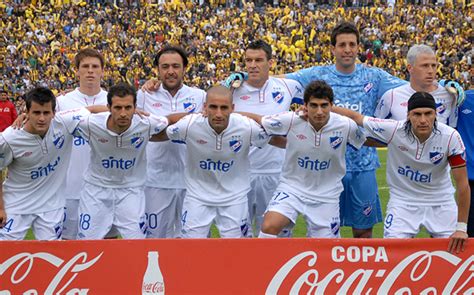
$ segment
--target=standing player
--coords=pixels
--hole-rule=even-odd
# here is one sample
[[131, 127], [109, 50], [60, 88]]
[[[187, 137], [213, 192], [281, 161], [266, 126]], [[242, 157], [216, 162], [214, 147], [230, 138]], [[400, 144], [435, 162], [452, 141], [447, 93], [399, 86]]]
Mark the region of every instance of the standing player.
[[381, 118], [390, 118], [396, 120], [402, 120], [406, 119], [407, 111], [407, 103], [410, 97], [416, 92], [428, 92], [435, 98], [437, 111], [437, 117], [438, 121], [446, 124], [455, 127], [457, 122], [457, 108], [455, 98], [443, 87], [436, 82], [436, 73], [438, 65], [435, 53], [428, 45], [414, 45], [409, 50], [407, 54], [408, 67], [407, 68], [410, 74], [410, 79], [409, 83], [390, 90], [385, 93], [380, 100], [374, 116]]
[[40, 87], [34, 89], [27, 93], [26, 98], [27, 121], [22, 130], [16, 130], [11, 127], [7, 128], [0, 136], [0, 165], [2, 169], [8, 166], [8, 176], [0, 190], [0, 240], [22, 240], [31, 226], [36, 239], [42, 240], [53, 240], [61, 238], [63, 216], [64, 212], [64, 198], [58, 191], [67, 171], [73, 137], [72, 135], [80, 121], [81, 117], [90, 114], [84, 109], [69, 112], [62, 115], [55, 114], [56, 98], [49, 89]]
[[[100, 84], [104, 71], [104, 58], [99, 52], [91, 48], [86, 48], [79, 51], [75, 57], [74, 61], [76, 68], [76, 76], [79, 81], [79, 87], [73, 91], [57, 98], [57, 111], [63, 111], [95, 105], [101, 105], [105, 106], [107, 103], [107, 92], [101, 88]], [[81, 137], [76, 136], [73, 141], [72, 153], [70, 162], [65, 180], [59, 191], [66, 199], [65, 214], [63, 233], [63, 239], [76, 239], [78, 227], [78, 208], [80, 196], [84, 186], [84, 173], [89, 164], [90, 156], [90, 148], [86, 140]], [[111, 235], [116, 237], [116, 234]]]
[[[146, 197], [146, 214], [148, 223], [147, 238], [174, 238], [179, 237], [181, 229], [181, 214], [183, 201], [185, 194], [184, 172], [186, 147], [182, 145], [178, 146], [169, 142], [152, 142], [147, 145], [147, 174], [144, 192]], [[181, 47], [167, 46], [158, 53], [155, 60], [161, 82], [159, 89], [155, 92], [150, 93], [139, 91], [138, 95], [137, 108], [155, 115], [165, 116], [169, 114], [180, 112], [192, 113], [201, 111], [205, 96], [205, 91], [182, 84], [188, 61], [187, 54]]]
[[[379, 99], [387, 90], [407, 83], [378, 68], [370, 67], [355, 63], [359, 52], [359, 32], [353, 23], [343, 22], [335, 27], [331, 34], [331, 49], [336, 61], [335, 65], [323, 66], [317, 66], [302, 70], [298, 72], [286, 75], [287, 78], [295, 79], [304, 86], [317, 79], [326, 81], [332, 88], [335, 96], [334, 104], [359, 112], [365, 115], [373, 116]], [[362, 147], [359, 152], [349, 148], [346, 154], [347, 172], [343, 180], [344, 190], [340, 197], [341, 226], [351, 226], [354, 238], [372, 238], [372, 227], [378, 222], [382, 221], [380, 203], [375, 175], [375, 171], [379, 166], [376, 150], [372, 147]]]
[[[388, 145], [387, 167], [386, 171], [388, 184], [390, 189], [390, 195], [385, 222], [384, 237], [389, 238], [404, 238], [415, 237], [422, 224], [433, 237], [450, 237], [450, 242], [448, 248], [451, 252], [463, 250], [467, 241], [467, 223], [470, 199], [470, 191], [467, 174], [464, 145], [458, 132], [452, 128], [436, 120], [436, 104], [432, 95], [425, 92], [417, 92], [409, 98], [407, 120], [399, 121], [378, 119], [364, 116], [356, 112], [341, 108], [334, 108], [336, 112], [350, 117], [359, 125], [365, 127], [371, 137]], [[451, 170], [457, 190], [453, 186], [450, 175]], [[453, 196], [457, 192], [458, 207]]]
[[7, 91], [0, 89], [0, 132], [2, 132], [14, 122], [17, 117], [17, 112], [15, 107], [13, 103], [9, 100]]
[[287, 137], [286, 156], [280, 181], [276, 191], [268, 206], [259, 237], [275, 237], [284, 228], [291, 224], [295, 224], [299, 213], [304, 215], [308, 227], [307, 236], [333, 238], [340, 237], [339, 196], [343, 189], [342, 180], [346, 170], [344, 157], [346, 150], [346, 145], [350, 145], [357, 149], [363, 145], [365, 138], [353, 120], [334, 113], [330, 113], [333, 103], [333, 92], [330, 86], [322, 81], [313, 81], [306, 88], [304, 94], [304, 104], [307, 114], [307, 119], [300, 118], [296, 113], [292, 112], [262, 117], [261, 123], [269, 135], [282, 135]]
[[[464, 142], [466, 147], [467, 167], [471, 197], [470, 211], [469, 212], [468, 229], [467, 234], [468, 232], [469, 237], [474, 237], [474, 133], [473, 129], [474, 123], [474, 89], [466, 91], [466, 99], [463, 104], [459, 107], [459, 111], [458, 130]], [[474, 87], [474, 75], [470, 77], [472, 78], [471, 87]], [[470, 71], [474, 74], [474, 70]]]
[[[301, 104], [302, 93], [300, 84], [293, 80], [271, 77], [269, 75], [270, 69], [274, 61], [272, 57], [272, 46], [261, 40], [250, 43], [245, 52], [245, 65], [248, 72], [248, 79], [238, 88], [233, 91], [233, 101], [235, 105], [235, 111], [240, 112], [250, 112], [261, 115], [272, 115], [290, 110], [290, 105], [294, 102]], [[251, 225], [255, 218], [256, 230], [257, 234], [260, 230], [266, 208], [277, 186], [285, 154], [285, 150], [269, 145], [262, 148], [251, 147], [250, 152], [251, 190], [248, 194], [249, 208], [249, 224], [252, 229]], [[252, 230], [250, 230], [249, 236], [253, 235]], [[287, 236], [290, 233], [283, 233]]]
[[119, 84], [110, 88], [107, 97], [109, 112], [90, 116], [81, 122], [78, 129], [82, 137], [88, 141], [91, 148], [91, 157], [89, 166], [85, 174], [85, 184], [79, 204], [79, 224], [78, 239], [103, 239], [113, 225], [118, 229], [122, 237], [129, 239], [145, 238], [146, 225], [145, 220], [145, 198], [143, 192], [143, 185], [145, 181], [146, 159], [145, 147], [152, 136], [161, 132], [168, 124], [168, 118], [152, 116], [144, 118], [134, 115], [136, 104], [136, 93], [132, 86], [125, 84]]
[[187, 144], [185, 173], [186, 195], [183, 206], [182, 223], [182, 238], [207, 238], [211, 225], [214, 220], [222, 238], [232, 238], [245, 237], [248, 230], [247, 226], [248, 210], [247, 194], [250, 190], [249, 160], [248, 156], [250, 145], [261, 146], [267, 143], [268, 137], [262, 128], [254, 121], [241, 115], [233, 113], [232, 94], [230, 90], [223, 86], [218, 85], [208, 90], [204, 110], [207, 116], [200, 114], [192, 114], [185, 117], [177, 123], [167, 128], [167, 136], [174, 142]]

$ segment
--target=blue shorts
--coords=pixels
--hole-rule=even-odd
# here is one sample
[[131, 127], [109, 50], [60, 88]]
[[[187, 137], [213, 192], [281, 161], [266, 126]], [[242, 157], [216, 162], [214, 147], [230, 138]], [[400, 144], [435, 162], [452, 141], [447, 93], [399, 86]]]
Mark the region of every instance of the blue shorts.
[[378, 194], [378, 188], [375, 175], [375, 170], [370, 171], [354, 172], [347, 172], [342, 181], [343, 182], [344, 190], [341, 194], [340, 199], [340, 212], [341, 226], [349, 226], [358, 229], [367, 229], [371, 228], [377, 223], [382, 221], [382, 215], [379, 197]]

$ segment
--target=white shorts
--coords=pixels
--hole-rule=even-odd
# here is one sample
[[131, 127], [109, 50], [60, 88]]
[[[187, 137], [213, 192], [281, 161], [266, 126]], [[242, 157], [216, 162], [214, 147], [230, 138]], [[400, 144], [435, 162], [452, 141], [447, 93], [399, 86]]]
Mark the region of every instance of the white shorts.
[[176, 238], [180, 236], [181, 228], [181, 215], [183, 206], [183, 202], [186, 191], [185, 189], [170, 189], [149, 187], [145, 187], [144, 190], [146, 201], [145, 211], [148, 228], [146, 234], [147, 238]]
[[212, 223], [214, 220], [222, 238], [237, 238], [246, 237], [248, 233], [248, 227], [247, 223], [248, 217], [248, 205], [246, 201], [241, 203], [228, 206], [211, 206], [205, 205], [194, 199], [186, 197], [183, 204], [182, 225], [181, 238], [207, 238]]
[[276, 212], [281, 214], [288, 218], [293, 223], [289, 226], [293, 227], [299, 214], [303, 215], [306, 221], [307, 227], [307, 237], [334, 238], [340, 238], [339, 203], [327, 203], [319, 202], [294, 195], [294, 194], [280, 191], [276, 191], [268, 206], [267, 211]]
[[78, 239], [103, 239], [111, 229], [112, 225], [115, 225], [121, 235], [125, 239], [144, 239], [146, 231], [146, 223], [144, 211], [145, 203], [145, 199], [142, 187], [122, 188], [106, 188], [87, 183], [86, 182], [79, 205], [79, 216]]
[[447, 238], [455, 232], [458, 212], [457, 206], [453, 198], [453, 201], [445, 205], [433, 206], [418, 206], [389, 202], [387, 206], [387, 211], [384, 224], [384, 238], [411, 238], [417, 235], [421, 226], [424, 226], [431, 235], [436, 238]]
[[7, 221], [5, 226], [0, 229], [0, 240], [23, 240], [25, 237], [29, 229], [32, 228], [36, 239], [39, 240], [61, 240], [64, 212], [64, 208], [36, 214], [7, 214]]
[[[75, 240], [77, 236], [78, 230], [78, 219], [79, 215], [78, 211], [79, 203], [79, 199], [66, 199], [66, 203], [64, 208], [63, 231], [62, 238], [65, 240]], [[119, 232], [114, 225], [104, 238], [115, 238], [119, 236]]]
[[249, 227], [255, 219], [255, 227], [257, 233], [260, 232], [261, 227], [263, 220], [263, 216], [265, 212], [269, 202], [273, 195], [277, 187], [279, 182], [279, 178], [280, 174], [251, 174], [251, 191], [247, 195], [248, 199], [249, 213]]

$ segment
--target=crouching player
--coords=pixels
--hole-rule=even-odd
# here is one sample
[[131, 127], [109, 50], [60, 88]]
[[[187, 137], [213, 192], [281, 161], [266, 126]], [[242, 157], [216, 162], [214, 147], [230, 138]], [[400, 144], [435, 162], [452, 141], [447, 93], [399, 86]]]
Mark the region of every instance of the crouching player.
[[[450, 238], [448, 249], [451, 252], [464, 250], [468, 237], [466, 231], [470, 200], [470, 190], [468, 182], [465, 157], [465, 147], [458, 132], [445, 124], [437, 122], [436, 104], [432, 95], [425, 92], [415, 92], [408, 101], [408, 109], [407, 119], [402, 121], [385, 120], [368, 117], [347, 109], [335, 108], [334, 111], [352, 118], [357, 124], [366, 128], [371, 137], [388, 145], [387, 170], [387, 180], [390, 190], [390, 198], [388, 203], [384, 229], [384, 238], [406, 238], [415, 237], [422, 224], [433, 237], [444, 238]], [[458, 205], [454, 199], [455, 190], [451, 182], [450, 170], [456, 184]]]
[[299, 213], [303, 214], [306, 220], [308, 237], [324, 237], [333, 238], [340, 237], [339, 200], [340, 194], [343, 190], [343, 185], [341, 181], [346, 172], [345, 158], [346, 146], [350, 145], [357, 149], [361, 147], [365, 141], [365, 136], [359, 131], [355, 122], [343, 116], [331, 112], [334, 97], [332, 89], [325, 81], [313, 81], [305, 88], [304, 99], [305, 117], [300, 117], [297, 113], [291, 112], [261, 117], [261, 124], [269, 135], [280, 135], [287, 136], [286, 155], [279, 184], [273, 197], [268, 205], [259, 237], [266, 238], [276, 237], [286, 227], [293, 226]]

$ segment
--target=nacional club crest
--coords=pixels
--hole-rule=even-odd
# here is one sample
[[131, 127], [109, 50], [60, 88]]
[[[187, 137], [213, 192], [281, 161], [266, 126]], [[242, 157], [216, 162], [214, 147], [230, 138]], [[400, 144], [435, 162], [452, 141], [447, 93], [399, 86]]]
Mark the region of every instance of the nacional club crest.
[[436, 110], [438, 114], [443, 114], [446, 110], [446, 106], [442, 103], [436, 103]]
[[368, 93], [373, 89], [374, 85], [372, 82], [369, 82], [365, 84], [364, 87], [364, 92], [367, 93]]
[[188, 113], [193, 113], [196, 109], [196, 103], [189, 102], [185, 102], [184, 104], [183, 102], [184, 111]]
[[338, 235], [340, 227], [338, 222], [332, 222], [330, 223], [331, 231], [335, 236]]
[[330, 144], [333, 149], [337, 149], [341, 144], [343, 141], [343, 137], [335, 136], [334, 137], [330, 137]]
[[136, 136], [138, 137], [133, 137], [131, 140], [131, 145], [138, 149], [143, 143], [144, 141], [144, 137], [140, 137]]
[[283, 100], [284, 96], [280, 91], [276, 91], [278, 92], [272, 92], [272, 96], [274, 101], [279, 104], [281, 104]]
[[430, 152], [430, 161], [434, 164], [436, 165], [440, 163], [444, 156], [444, 153], [436, 152]]
[[53, 135], [53, 142], [55, 146], [57, 149], [61, 149], [63, 147], [65, 139], [65, 136], [61, 133], [57, 133]]
[[229, 143], [231, 150], [235, 152], [235, 153], [239, 152], [242, 146], [242, 140], [238, 140], [234, 139], [229, 142]]

